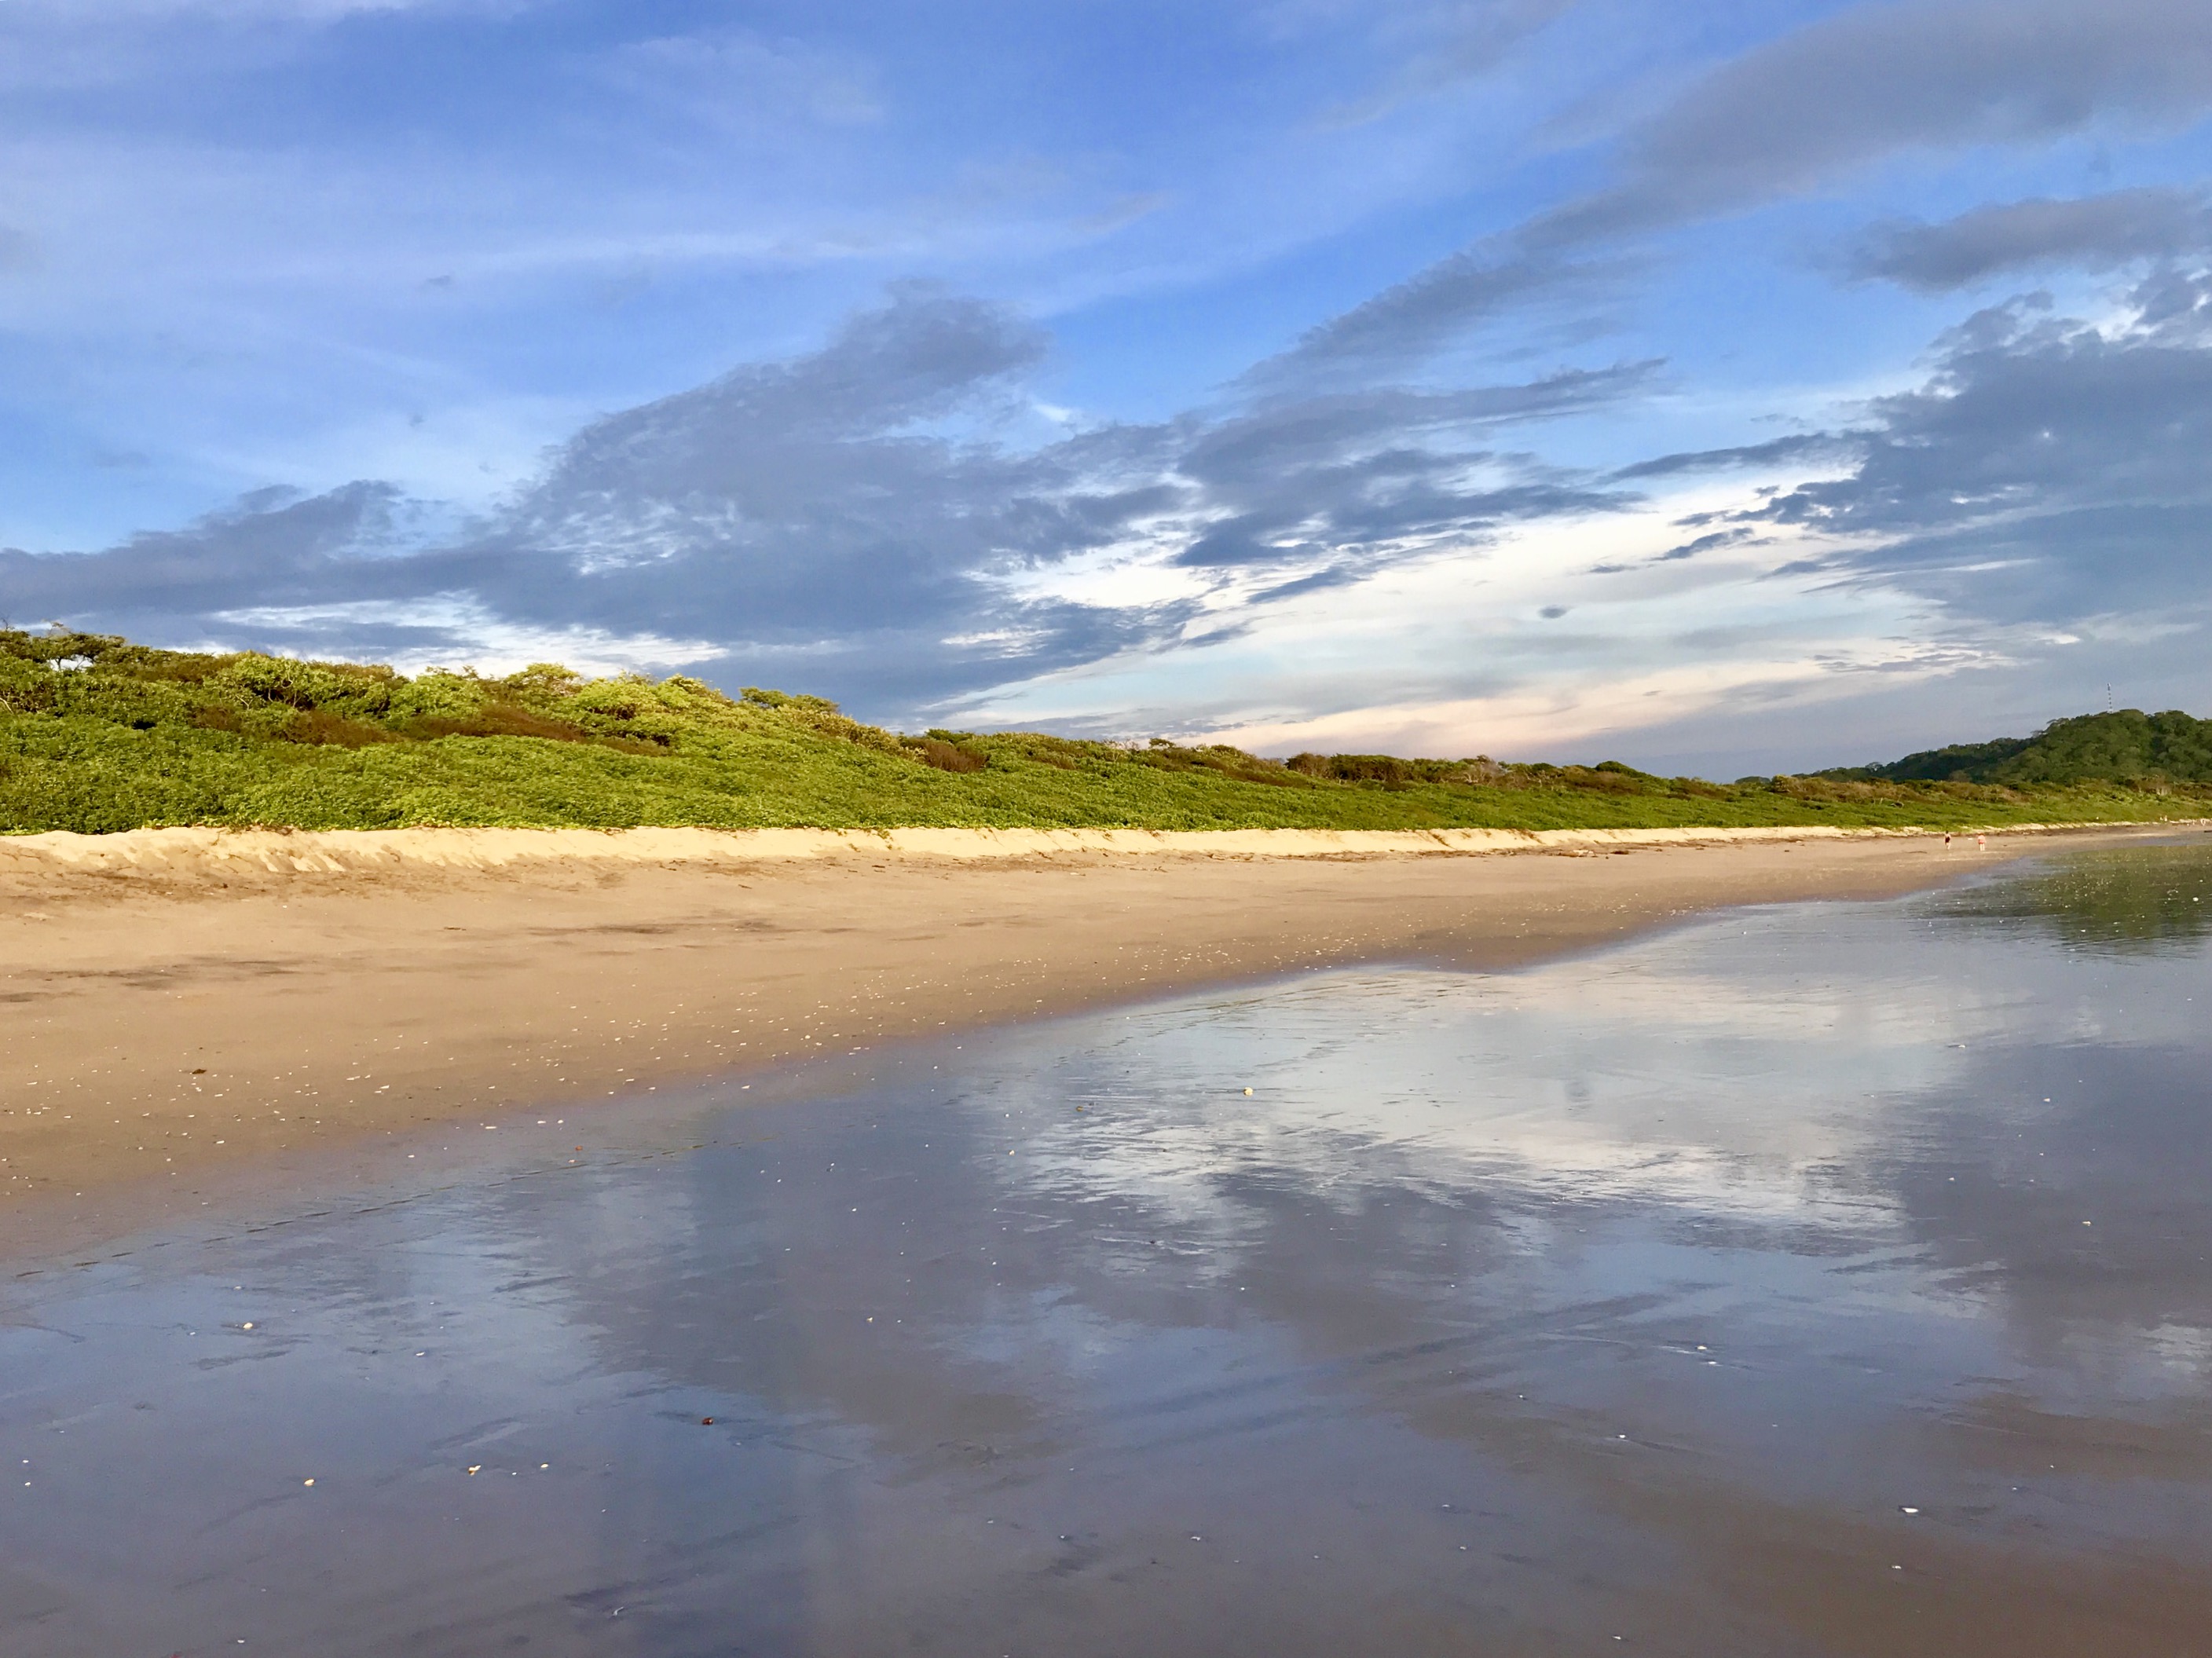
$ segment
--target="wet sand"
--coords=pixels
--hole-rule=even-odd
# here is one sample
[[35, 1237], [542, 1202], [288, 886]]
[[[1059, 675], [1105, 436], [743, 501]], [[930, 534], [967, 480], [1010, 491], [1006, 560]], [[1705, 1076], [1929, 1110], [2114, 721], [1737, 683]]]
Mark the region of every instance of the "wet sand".
[[2212, 1650], [2211, 1035], [2199, 1010], [2212, 944], [2212, 846], [2056, 858], [1896, 901], [1723, 912], [1609, 949], [1498, 975], [1351, 967], [908, 1042], [604, 1106], [580, 1157], [553, 1112], [505, 1117], [496, 1134], [421, 1125], [392, 1142], [380, 1177], [139, 1236], [89, 1266], [0, 1283], [0, 1649], [14, 1658], [123, 1653], [804, 1655], [1021, 1654], [1057, 1658], [1654, 1654], [1676, 1658], [2123, 1658]]
[[[190, 831], [86, 840], [61, 857], [21, 841], [0, 848], [0, 1251], [63, 1246], [213, 1202], [216, 1194], [346, 1145], [375, 1144], [413, 1127], [485, 1120], [521, 1104], [567, 1108], [900, 1039], [1316, 966], [1397, 960], [1493, 969], [1589, 947], [1720, 905], [1896, 894], [2047, 847], [2174, 834], [2159, 830], [1992, 836], [1988, 853], [1935, 835], [1680, 846], [1556, 844], [1519, 855], [1359, 854], [1357, 837], [1299, 837], [1302, 857], [1252, 856], [1253, 836], [1222, 837], [1232, 854], [1070, 848], [974, 861], [951, 831], [908, 849], [864, 836], [816, 837], [801, 856], [702, 856], [684, 838], [440, 835], [220, 838]], [[263, 842], [301, 850], [278, 868]]]

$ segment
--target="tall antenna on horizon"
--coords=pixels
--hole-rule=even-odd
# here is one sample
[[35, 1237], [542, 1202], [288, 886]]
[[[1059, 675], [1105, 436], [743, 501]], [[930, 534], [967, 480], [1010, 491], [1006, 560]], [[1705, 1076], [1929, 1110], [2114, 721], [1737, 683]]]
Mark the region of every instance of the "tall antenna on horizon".
[[2112, 684], [2108, 682], [2106, 688], [2107, 694], [2106, 701], [2106, 712], [2113, 712], [2113, 698]]

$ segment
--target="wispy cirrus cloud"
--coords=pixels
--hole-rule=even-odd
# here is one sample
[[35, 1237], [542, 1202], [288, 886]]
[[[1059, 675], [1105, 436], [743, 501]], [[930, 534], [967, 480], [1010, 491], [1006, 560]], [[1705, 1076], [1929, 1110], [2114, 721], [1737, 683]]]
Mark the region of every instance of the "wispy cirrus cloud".
[[1522, 252], [1508, 246], [1486, 246], [1457, 252], [1305, 331], [1291, 349], [1249, 371], [1247, 383], [1261, 390], [1313, 384], [1386, 382], [1419, 371], [1473, 331], [1508, 319], [1524, 331], [1551, 322], [1553, 334], [1570, 337], [1605, 332], [1603, 308], [1627, 293], [1642, 262], [1621, 258], [1571, 258]]

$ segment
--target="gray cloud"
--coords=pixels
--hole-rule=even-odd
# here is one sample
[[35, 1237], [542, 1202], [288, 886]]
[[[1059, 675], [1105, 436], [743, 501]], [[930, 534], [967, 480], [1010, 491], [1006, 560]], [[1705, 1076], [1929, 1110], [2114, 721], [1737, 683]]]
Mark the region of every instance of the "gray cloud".
[[2065, 265], [2095, 270], [2109, 270], [2143, 259], [2170, 258], [2212, 250], [2212, 210], [2200, 192], [2144, 187], [2073, 199], [2038, 198], [1986, 206], [1942, 222], [1892, 222], [1872, 227], [1850, 261], [1856, 275], [1888, 279], [1928, 293], [1957, 289], [1995, 275], [2044, 266]]
[[1715, 450], [1671, 453], [1620, 469], [1612, 475], [1613, 481], [1626, 482], [1692, 473], [1767, 466], [1784, 462], [1825, 458], [1855, 452], [1856, 440], [1849, 434], [1819, 433], [1788, 435], [1762, 444]]
[[1006, 398], [1017, 377], [1040, 361], [1048, 343], [1036, 329], [980, 302], [908, 288], [881, 310], [857, 318], [824, 349], [792, 362], [746, 367], [705, 386], [607, 418], [578, 434], [495, 534], [456, 554], [475, 586], [517, 615], [553, 605], [576, 615], [581, 593], [546, 588], [545, 566], [558, 562], [616, 626], [665, 630], [705, 612], [723, 629], [760, 642], [818, 637], [831, 604], [839, 630], [889, 626], [916, 616], [954, 614], [967, 602], [965, 573], [987, 565], [1006, 534], [1000, 513], [1056, 482], [1044, 469], [929, 428]]
[[360, 483], [304, 500], [295, 491], [266, 489], [182, 530], [143, 533], [106, 552], [88, 556], [41, 555], [0, 550], [0, 608], [16, 622], [97, 614], [118, 629], [173, 635], [176, 623], [245, 604], [295, 605], [397, 596], [414, 587], [412, 580], [392, 581], [401, 568], [374, 556], [391, 544], [404, 507], [395, 490], [384, 483]]
[[2121, 613], [2177, 619], [2201, 612], [2212, 589], [2212, 279], [2167, 273], [2137, 289], [2131, 325], [2111, 330], [2044, 315], [2037, 303], [2021, 302], [1979, 313], [1946, 337], [1935, 377], [1918, 391], [1876, 401], [1869, 426], [1856, 434], [1865, 457], [1846, 477], [1800, 485], [1748, 517], [1800, 524], [1867, 539], [1829, 565], [1850, 575], [1899, 581], [1968, 616], [2008, 623], [2065, 624]]
[[1757, 541], [1760, 539], [1749, 526], [1736, 525], [1726, 529], [1711, 531], [1674, 546], [1658, 555], [1650, 562], [1655, 563], [1686, 561], [1705, 553]]
[[1219, 580], [1263, 583], [1261, 601], [1358, 577], [1445, 540], [1463, 546], [1504, 522], [1618, 506], [1627, 498], [1494, 448], [1502, 427], [1590, 410], [1645, 389], [1656, 365], [1564, 373], [1528, 384], [1444, 392], [1370, 392], [1261, 402], [1236, 415], [1099, 428], [1024, 450], [993, 437], [1048, 345], [1041, 331], [996, 306], [909, 286], [809, 356], [742, 368], [706, 386], [601, 420], [575, 435], [495, 521], [425, 547], [396, 491], [366, 481], [310, 500], [267, 493], [192, 525], [86, 556], [0, 553], [0, 609], [168, 641], [222, 639], [304, 652], [466, 655], [488, 629], [542, 638], [586, 629], [650, 664], [653, 641], [704, 641], [726, 653], [712, 677], [798, 684], [894, 718], [998, 683], [1100, 657], [1181, 628], [1189, 605], [1022, 601], [1006, 579], [1103, 549], [1135, 546]]
[[1600, 372], [1570, 371], [1525, 386], [1437, 393], [1389, 390], [1283, 402], [1196, 434], [1178, 459], [1177, 470], [1218, 516], [1179, 554], [1178, 563], [1198, 568], [1277, 564], [1327, 556], [1370, 564], [1396, 545], [1449, 536], [1469, 537], [1508, 521], [1617, 507], [1627, 498], [1460, 443], [1459, 434], [1513, 421], [1571, 413], [1617, 401], [1648, 385], [1659, 365], [1644, 362]]
[[1862, 6], [1792, 33], [1711, 70], [1622, 141], [1620, 184], [1542, 216], [1522, 233], [1530, 248], [1571, 246], [1747, 208], [1820, 186], [1845, 173], [1908, 149], [2045, 141], [2111, 117], [2166, 123], [2196, 118], [2212, 106], [2212, 11], [2197, 0], [2115, 0], [2092, 7], [2072, 0], [1940, 0], [1932, 3]]

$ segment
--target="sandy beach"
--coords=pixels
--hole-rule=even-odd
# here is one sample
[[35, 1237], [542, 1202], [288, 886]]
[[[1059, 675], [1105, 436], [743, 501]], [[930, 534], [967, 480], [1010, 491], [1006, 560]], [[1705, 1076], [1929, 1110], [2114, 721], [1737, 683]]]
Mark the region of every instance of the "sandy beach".
[[1341, 841], [1164, 846], [677, 836], [194, 836], [0, 844], [7, 957], [0, 1257], [0, 1650], [25, 1658], [112, 1652], [531, 1652], [681, 1651], [1400, 1654], [1632, 1650], [1879, 1658], [2206, 1651], [2212, 1612], [2202, 1490], [2212, 1454], [2198, 1351], [2211, 1322], [2203, 971], [2212, 941], [2212, 835], [2184, 834], [1526, 845], [1517, 856]]
[[102, 837], [33, 836], [0, 846], [0, 1249], [116, 1230], [188, 1212], [257, 1170], [427, 1124], [483, 1121], [526, 1105], [568, 1107], [907, 1037], [1328, 964], [1394, 960], [1498, 969], [1582, 949], [1721, 905], [1890, 896], [2049, 847], [2177, 832], [2175, 829], [1992, 835], [1987, 851], [1938, 835], [1585, 834], [1552, 836], [1073, 834], [410, 831], [292, 835], [164, 831]]

